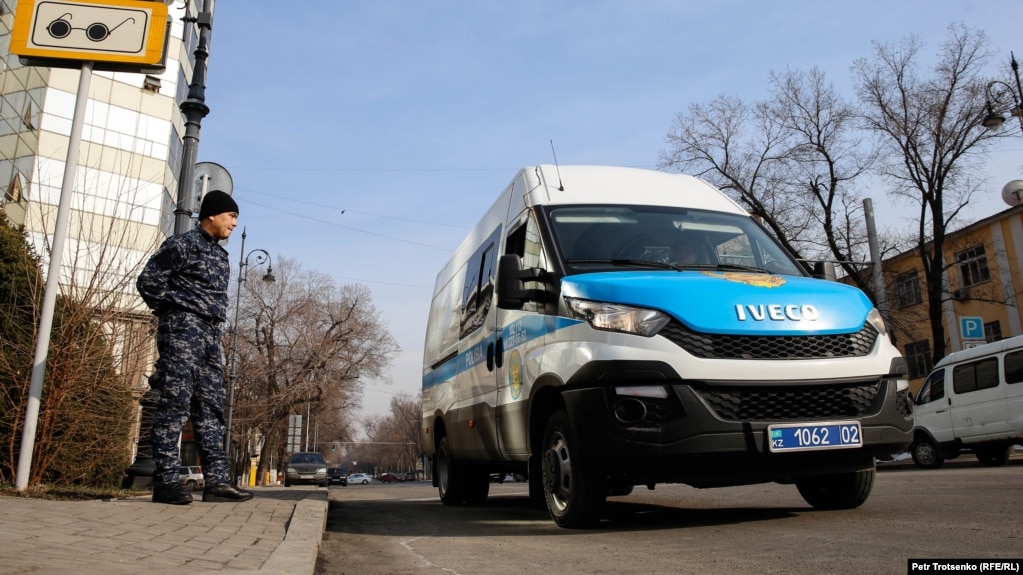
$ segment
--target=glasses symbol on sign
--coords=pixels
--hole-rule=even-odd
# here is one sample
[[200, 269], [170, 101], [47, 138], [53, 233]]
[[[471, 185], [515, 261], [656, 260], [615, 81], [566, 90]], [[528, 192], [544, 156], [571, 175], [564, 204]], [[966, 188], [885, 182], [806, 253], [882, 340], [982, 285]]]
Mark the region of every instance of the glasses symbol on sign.
[[47, 30], [50, 35], [58, 40], [66, 37], [70, 34], [72, 30], [84, 30], [87, 38], [91, 41], [98, 42], [105, 40], [113, 31], [129, 21], [135, 23], [135, 18], [127, 18], [119, 24], [111, 28], [102, 23], [94, 23], [85, 28], [74, 28], [69, 21], [72, 17], [71, 13], [66, 13], [53, 21], [47, 26]]

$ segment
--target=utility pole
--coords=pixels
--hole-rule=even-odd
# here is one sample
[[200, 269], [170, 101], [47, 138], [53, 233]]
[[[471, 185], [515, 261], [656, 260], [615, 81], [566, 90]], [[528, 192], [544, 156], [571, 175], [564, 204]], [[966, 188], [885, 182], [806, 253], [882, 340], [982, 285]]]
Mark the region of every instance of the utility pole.
[[195, 18], [185, 17], [185, 23], [194, 22], [199, 26], [199, 38], [194, 54], [193, 73], [186, 100], [180, 104], [180, 109], [185, 118], [185, 133], [183, 137], [182, 162], [178, 184], [174, 231], [175, 235], [188, 231], [192, 225], [195, 167], [197, 161], [199, 137], [202, 119], [209, 113], [209, 108], [205, 103], [205, 89], [214, 4], [214, 0], [196, 0], [203, 2], [203, 7]]

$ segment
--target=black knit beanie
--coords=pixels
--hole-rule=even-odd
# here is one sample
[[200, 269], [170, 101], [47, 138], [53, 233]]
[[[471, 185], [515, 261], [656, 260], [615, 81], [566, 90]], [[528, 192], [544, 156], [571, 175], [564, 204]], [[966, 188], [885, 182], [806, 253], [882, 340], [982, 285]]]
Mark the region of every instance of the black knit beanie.
[[212, 190], [205, 195], [202, 201], [198, 218], [200, 222], [208, 217], [227, 212], [239, 212], [238, 205], [229, 194], [219, 190]]

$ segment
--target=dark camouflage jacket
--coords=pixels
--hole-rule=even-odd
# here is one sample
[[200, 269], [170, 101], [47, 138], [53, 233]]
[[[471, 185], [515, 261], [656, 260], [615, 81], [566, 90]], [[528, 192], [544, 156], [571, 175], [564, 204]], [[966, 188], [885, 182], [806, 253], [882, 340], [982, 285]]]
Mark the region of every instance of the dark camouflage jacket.
[[198, 226], [190, 231], [167, 238], [159, 249], [150, 259], [137, 279], [136, 287], [146, 304], [159, 316], [168, 311], [177, 310], [189, 311], [209, 321], [223, 322], [226, 318], [230, 272], [230, 266], [227, 252], [219, 245], [218, 241]]

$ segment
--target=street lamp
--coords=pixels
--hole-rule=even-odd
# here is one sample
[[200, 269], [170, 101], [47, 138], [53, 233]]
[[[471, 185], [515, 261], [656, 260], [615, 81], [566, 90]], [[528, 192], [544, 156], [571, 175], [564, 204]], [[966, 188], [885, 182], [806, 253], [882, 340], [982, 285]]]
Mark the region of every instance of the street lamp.
[[261, 249], [255, 249], [246, 254], [245, 249], [246, 231], [243, 227], [240, 253], [242, 254], [239, 265], [238, 284], [236, 298], [234, 323], [231, 348], [231, 361], [229, 377], [229, 393], [225, 440], [225, 451], [230, 454], [235, 387], [237, 376], [236, 369], [237, 355], [238, 322], [240, 303], [240, 296], [242, 284], [246, 279], [245, 269], [249, 265], [248, 258], [254, 256], [254, 265], [260, 265], [265, 262], [269, 264], [267, 272], [262, 278], [264, 282], [269, 283], [276, 282], [272, 272], [272, 262], [269, 253]]
[[[1012, 100], [1012, 107], [1008, 110], [1009, 114], [1016, 117], [1019, 121], [1021, 130], [1023, 130], [1023, 107], [1020, 102], [1023, 98], [1023, 86], [1021, 86], [1018, 63], [1014, 56], [1011, 52], [1011, 67], [1015, 81], [1015, 86], [1001, 81], [993, 81], [988, 84], [986, 90], [987, 102], [986, 100], [987, 114], [981, 124], [987, 129], [997, 129], [1006, 121], [1004, 106], [1007, 98]], [[997, 85], [1000, 89], [994, 92], [992, 90]], [[997, 112], [994, 107], [1000, 108]]]

